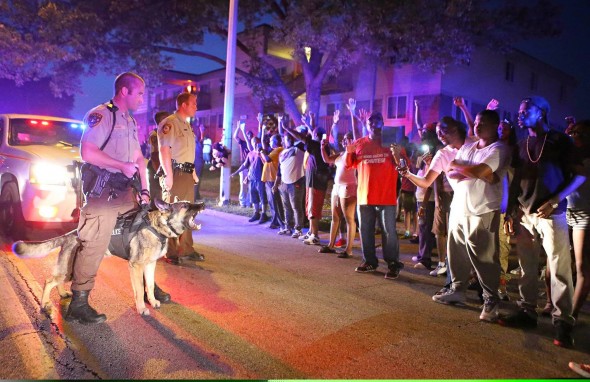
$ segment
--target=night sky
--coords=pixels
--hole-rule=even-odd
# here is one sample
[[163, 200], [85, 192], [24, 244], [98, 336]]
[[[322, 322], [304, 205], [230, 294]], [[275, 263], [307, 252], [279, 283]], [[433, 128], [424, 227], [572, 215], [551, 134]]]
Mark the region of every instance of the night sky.
[[[562, 20], [564, 28], [560, 37], [549, 39], [541, 39], [519, 43], [516, 47], [530, 55], [550, 64], [576, 78], [578, 82], [571, 114], [576, 116], [578, 120], [590, 118], [590, 0], [557, 0], [557, 4], [563, 7]], [[92, 78], [85, 79], [83, 85], [83, 94], [76, 97], [74, 109], [70, 115], [74, 118], [82, 118], [89, 109], [111, 98], [113, 77], [103, 75]], [[203, 73], [220, 67], [218, 65], [204, 59], [175, 56], [175, 70], [194, 73]], [[202, 49], [221, 57], [225, 57], [226, 47], [225, 41], [215, 35], [206, 38]]]

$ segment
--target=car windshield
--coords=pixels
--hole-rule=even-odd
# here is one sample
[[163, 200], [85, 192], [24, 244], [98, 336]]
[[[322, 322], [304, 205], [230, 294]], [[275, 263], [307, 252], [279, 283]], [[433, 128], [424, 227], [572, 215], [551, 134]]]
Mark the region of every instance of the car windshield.
[[17, 119], [10, 119], [10, 125], [9, 144], [13, 146], [35, 145], [54, 146], [79, 146], [84, 126], [80, 123], [59, 121], [46, 120], [42, 118], [36, 119]]

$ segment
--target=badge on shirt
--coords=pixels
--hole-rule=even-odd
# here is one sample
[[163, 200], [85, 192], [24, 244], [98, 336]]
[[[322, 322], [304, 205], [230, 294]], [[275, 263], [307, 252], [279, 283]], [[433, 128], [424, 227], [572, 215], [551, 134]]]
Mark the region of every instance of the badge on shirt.
[[88, 125], [91, 129], [92, 128], [99, 124], [103, 117], [100, 113], [91, 113], [88, 117], [87, 119]]
[[173, 126], [169, 123], [167, 123], [162, 126], [161, 131], [164, 134], [168, 134], [172, 127]]

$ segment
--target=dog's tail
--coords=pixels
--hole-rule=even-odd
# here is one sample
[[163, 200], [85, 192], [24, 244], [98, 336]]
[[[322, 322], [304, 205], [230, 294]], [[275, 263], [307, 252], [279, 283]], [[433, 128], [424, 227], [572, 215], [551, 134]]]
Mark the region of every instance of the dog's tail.
[[13, 244], [12, 249], [13, 253], [22, 258], [37, 258], [46, 256], [49, 253], [56, 248], [69, 244], [73, 244], [73, 242], [77, 240], [77, 235], [75, 229], [67, 234], [44, 241], [18, 241]]

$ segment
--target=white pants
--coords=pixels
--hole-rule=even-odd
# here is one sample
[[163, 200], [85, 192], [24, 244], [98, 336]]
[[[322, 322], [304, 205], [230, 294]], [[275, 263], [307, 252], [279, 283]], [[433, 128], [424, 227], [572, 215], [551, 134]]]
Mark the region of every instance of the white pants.
[[538, 293], [538, 276], [541, 244], [547, 255], [547, 265], [550, 271], [551, 279], [551, 298], [554, 308], [552, 313], [553, 321], [562, 320], [573, 326], [575, 321], [572, 315], [573, 291], [571, 260], [569, 245], [568, 228], [565, 213], [554, 215], [547, 219], [538, 218], [536, 214], [525, 214], [521, 220], [521, 228], [517, 237], [517, 250], [522, 273], [519, 283], [520, 294], [522, 299], [519, 303], [522, 307], [533, 309], [537, 307]]

